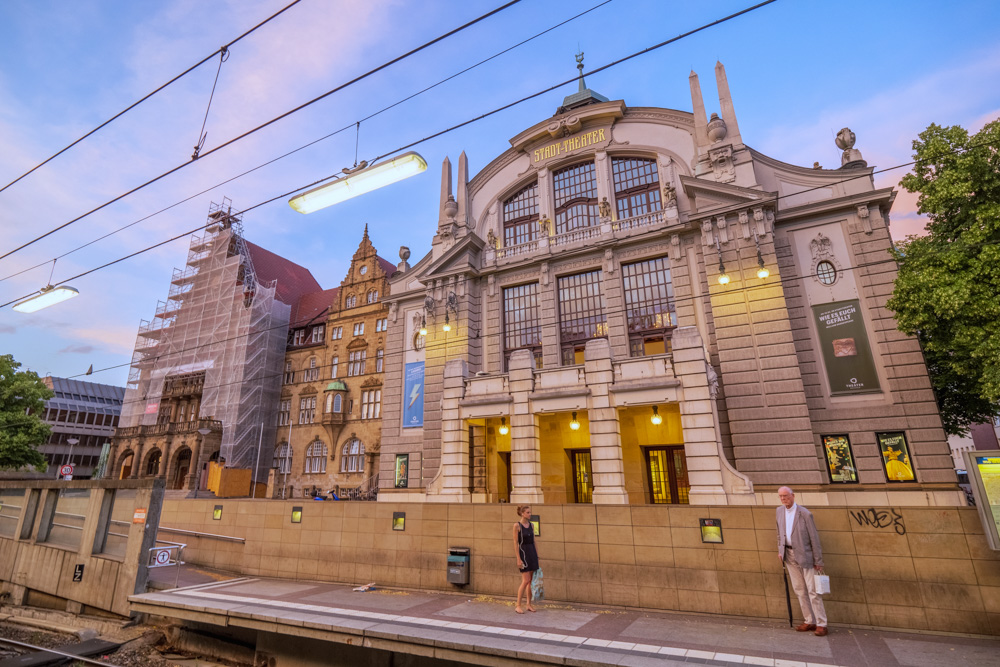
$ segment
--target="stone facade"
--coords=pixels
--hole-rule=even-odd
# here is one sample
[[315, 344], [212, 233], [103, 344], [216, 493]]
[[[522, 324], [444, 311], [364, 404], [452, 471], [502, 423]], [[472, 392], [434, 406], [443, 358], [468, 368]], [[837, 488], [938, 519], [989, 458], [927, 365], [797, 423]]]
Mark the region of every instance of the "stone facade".
[[[438, 226], [431, 252], [412, 267], [404, 262], [391, 282], [392, 331], [388, 337], [380, 499], [462, 502], [758, 504], [784, 483], [810, 494], [814, 504], [870, 504], [875, 497], [906, 505], [964, 505], [918, 342], [899, 332], [885, 304], [895, 276], [887, 218], [895, 192], [876, 189], [849, 129], [837, 135], [843, 167], [833, 170], [796, 167], [763, 155], [743, 144], [723, 66], [716, 64], [721, 116], [707, 118], [697, 75], [690, 76], [694, 113], [630, 106], [592, 94], [567, 98], [556, 114], [510, 139], [511, 147], [470, 180], [464, 152], [454, 180], [449, 160], [443, 165]], [[414, 400], [423, 399], [423, 413], [414, 414]]]
[[374, 478], [381, 437], [381, 404], [389, 308], [384, 298], [388, 290], [388, 278], [396, 266], [377, 255], [366, 230], [341, 287], [303, 295], [293, 310], [284, 364], [276, 440], [269, 449], [273, 462], [267, 496], [293, 498], [338, 493], [338, 497], [371, 496], [377, 488]]

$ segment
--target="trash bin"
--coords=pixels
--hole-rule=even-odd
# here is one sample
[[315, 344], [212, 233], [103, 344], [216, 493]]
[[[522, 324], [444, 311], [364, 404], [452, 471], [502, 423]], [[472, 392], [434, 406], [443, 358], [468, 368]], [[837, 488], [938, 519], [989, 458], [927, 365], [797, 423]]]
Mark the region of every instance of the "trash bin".
[[447, 559], [447, 582], [458, 585], [465, 585], [469, 584], [470, 578], [470, 549], [466, 547], [450, 547]]

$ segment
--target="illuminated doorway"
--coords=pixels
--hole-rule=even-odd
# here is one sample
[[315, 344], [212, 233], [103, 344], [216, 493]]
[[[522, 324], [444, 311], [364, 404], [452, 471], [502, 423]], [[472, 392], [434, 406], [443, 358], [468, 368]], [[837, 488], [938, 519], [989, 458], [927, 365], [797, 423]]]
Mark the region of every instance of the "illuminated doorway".
[[690, 487], [683, 446], [651, 447], [645, 450], [649, 485], [649, 502], [655, 504], [688, 504]]
[[568, 453], [572, 462], [574, 486], [574, 502], [579, 503], [592, 503], [593, 481], [591, 459], [591, 455], [589, 450], [570, 450]]

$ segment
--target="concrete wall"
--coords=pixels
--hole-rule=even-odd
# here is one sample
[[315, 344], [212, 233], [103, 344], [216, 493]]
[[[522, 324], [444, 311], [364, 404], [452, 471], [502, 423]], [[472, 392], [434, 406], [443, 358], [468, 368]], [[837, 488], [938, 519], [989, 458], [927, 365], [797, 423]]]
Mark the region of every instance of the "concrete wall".
[[[445, 582], [445, 558], [449, 546], [472, 547], [470, 594], [514, 595], [518, 581], [512, 546], [513, 506], [504, 505], [167, 500], [164, 504], [162, 526], [247, 538], [245, 545], [202, 538], [189, 538], [184, 560], [249, 575], [444, 590], [455, 588]], [[784, 619], [787, 614], [781, 570], [776, 553], [774, 507], [745, 507], [538, 505], [532, 510], [542, 518], [539, 551], [549, 600]], [[814, 509], [834, 593], [825, 597], [831, 623], [894, 628], [1000, 635], [1000, 553], [989, 550], [975, 508], [830, 508]], [[725, 544], [701, 544], [698, 518], [721, 518]], [[391, 531], [392, 512], [406, 512], [406, 531]], [[292, 504], [304, 507], [302, 524], [290, 523]], [[212, 508], [223, 504], [222, 520], [212, 521]]]

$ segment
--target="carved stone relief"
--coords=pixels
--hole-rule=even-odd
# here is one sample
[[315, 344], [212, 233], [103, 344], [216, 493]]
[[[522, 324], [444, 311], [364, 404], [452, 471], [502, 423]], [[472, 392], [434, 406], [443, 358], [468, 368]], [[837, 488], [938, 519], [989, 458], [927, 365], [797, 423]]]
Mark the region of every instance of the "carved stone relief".
[[716, 181], [721, 182], [731, 182], [735, 180], [735, 166], [733, 160], [733, 153], [731, 144], [717, 148], [709, 149], [709, 156]]
[[716, 217], [716, 227], [718, 231], [719, 241], [724, 244], [729, 242], [729, 236], [727, 228], [726, 215], [721, 215]]

